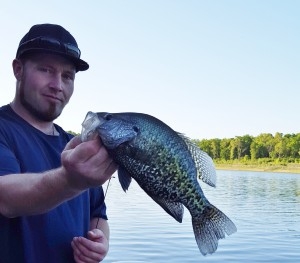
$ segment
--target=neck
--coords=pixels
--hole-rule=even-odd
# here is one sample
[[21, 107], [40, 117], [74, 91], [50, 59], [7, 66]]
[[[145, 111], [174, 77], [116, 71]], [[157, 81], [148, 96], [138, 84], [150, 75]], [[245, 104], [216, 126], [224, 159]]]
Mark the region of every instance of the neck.
[[31, 125], [42, 132], [48, 135], [58, 135], [58, 133], [52, 121], [51, 122], [41, 121], [36, 118], [29, 113], [26, 109], [22, 109], [19, 107], [18, 107], [16, 103], [12, 102], [10, 105], [13, 111], [23, 119]]

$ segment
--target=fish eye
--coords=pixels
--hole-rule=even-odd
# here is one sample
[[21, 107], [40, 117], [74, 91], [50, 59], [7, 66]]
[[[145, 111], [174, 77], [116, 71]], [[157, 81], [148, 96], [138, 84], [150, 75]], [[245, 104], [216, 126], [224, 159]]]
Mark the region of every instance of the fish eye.
[[110, 114], [107, 114], [107, 116], [106, 114], [104, 118], [106, 118], [104, 119], [108, 121], [112, 119], [112, 115]]
[[139, 128], [137, 126], [133, 126], [133, 130], [137, 133], [139, 132]]

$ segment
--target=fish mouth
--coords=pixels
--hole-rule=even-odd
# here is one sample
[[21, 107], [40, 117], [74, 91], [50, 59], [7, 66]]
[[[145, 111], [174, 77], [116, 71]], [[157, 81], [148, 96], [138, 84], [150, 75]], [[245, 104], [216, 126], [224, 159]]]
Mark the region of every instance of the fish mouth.
[[132, 141], [138, 135], [139, 131], [138, 127], [137, 127], [131, 123], [126, 122], [128, 121], [118, 119], [118, 120], [111, 119], [111, 115], [108, 114], [104, 116], [102, 116], [99, 114], [89, 111], [86, 116], [82, 124], [81, 141], [86, 141], [94, 139], [98, 135], [106, 148], [111, 150], [115, 149], [124, 143]]
[[98, 118], [97, 114], [90, 111], [89, 111], [86, 116], [82, 124], [81, 139], [83, 142], [90, 140], [94, 138], [98, 135], [97, 133], [97, 129], [99, 125], [101, 125], [103, 122], [105, 122]]

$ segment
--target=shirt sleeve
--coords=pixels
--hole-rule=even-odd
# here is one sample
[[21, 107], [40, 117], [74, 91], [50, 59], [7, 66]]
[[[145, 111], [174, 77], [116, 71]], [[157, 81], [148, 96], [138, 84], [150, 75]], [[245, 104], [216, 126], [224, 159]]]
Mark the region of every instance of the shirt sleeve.
[[90, 195], [90, 217], [93, 218], [101, 218], [107, 220], [108, 220], [106, 212], [106, 205], [104, 201], [104, 194], [102, 186], [98, 187], [89, 189]]
[[20, 173], [20, 166], [18, 161], [16, 157], [12, 151], [2, 142], [0, 142], [0, 176], [3, 175], [15, 173]]

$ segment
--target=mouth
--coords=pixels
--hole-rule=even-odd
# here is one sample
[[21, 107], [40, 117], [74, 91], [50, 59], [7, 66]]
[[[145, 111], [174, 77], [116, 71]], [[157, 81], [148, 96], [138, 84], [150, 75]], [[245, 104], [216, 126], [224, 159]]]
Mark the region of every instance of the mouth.
[[48, 94], [44, 95], [44, 98], [45, 96], [48, 100], [56, 102], [63, 102], [63, 100], [62, 99], [57, 97], [53, 95], [46, 95]]

